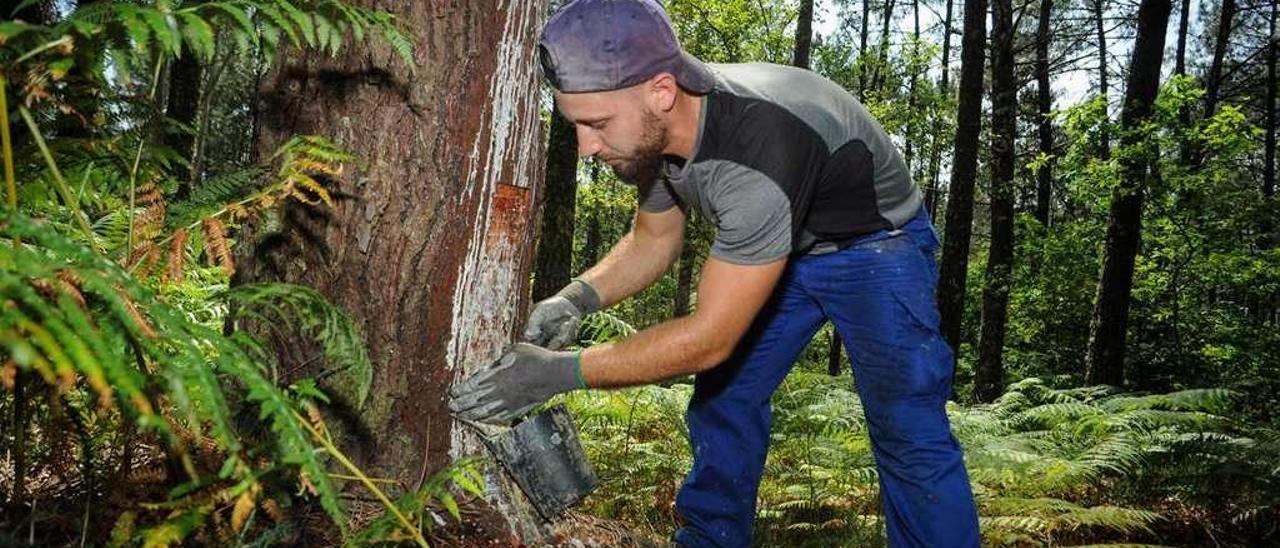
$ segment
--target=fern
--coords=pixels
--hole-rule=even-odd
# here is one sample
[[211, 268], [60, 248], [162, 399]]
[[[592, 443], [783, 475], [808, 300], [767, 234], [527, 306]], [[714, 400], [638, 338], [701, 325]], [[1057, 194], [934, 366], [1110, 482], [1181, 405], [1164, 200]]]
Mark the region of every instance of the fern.
[[307, 287], [288, 284], [248, 284], [238, 286], [224, 293], [222, 298], [233, 304], [228, 321], [253, 321], [262, 326], [289, 326], [321, 344], [321, 354], [333, 367], [331, 374], [337, 374], [339, 379], [331, 385], [339, 391], [351, 390], [350, 399], [356, 409], [362, 408], [366, 401], [372, 381], [373, 369], [368, 356], [362, 333], [349, 317], [317, 291]]

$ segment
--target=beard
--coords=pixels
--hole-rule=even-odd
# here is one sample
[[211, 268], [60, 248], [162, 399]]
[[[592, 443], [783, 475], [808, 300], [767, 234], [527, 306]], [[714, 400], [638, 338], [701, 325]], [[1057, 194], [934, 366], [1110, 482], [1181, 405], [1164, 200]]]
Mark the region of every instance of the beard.
[[630, 155], [603, 159], [621, 180], [631, 185], [640, 186], [648, 185], [656, 181], [661, 171], [663, 159], [663, 150], [667, 147], [666, 131], [661, 119], [650, 111], [646, 110], [642, 121], [643, 125], [640, 142]]

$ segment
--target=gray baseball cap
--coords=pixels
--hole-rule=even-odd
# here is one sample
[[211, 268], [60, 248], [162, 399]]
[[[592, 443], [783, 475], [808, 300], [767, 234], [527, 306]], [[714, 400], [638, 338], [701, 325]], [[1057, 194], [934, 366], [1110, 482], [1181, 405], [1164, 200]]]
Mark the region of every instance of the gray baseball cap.
[[715, 76], [705, 64], [682, 50], [668, 16], [656, 0], [573, 0], [551, 16], [544, 29], [539, 44], [539, 55], [544, 75], [555, 88], [566, 93], [608, 91], [636, 85], [661, 72], [672, 73], [680, 86], [695, 93], [708, 93], [714, 88]]

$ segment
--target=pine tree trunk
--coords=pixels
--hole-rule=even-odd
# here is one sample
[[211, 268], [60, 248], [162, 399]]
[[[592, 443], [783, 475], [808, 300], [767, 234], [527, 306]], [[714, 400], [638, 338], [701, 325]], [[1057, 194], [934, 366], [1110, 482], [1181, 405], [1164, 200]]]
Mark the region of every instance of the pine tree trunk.
[[[913, 123], [914, 116], [908, 116], [906, 124], [905, 133], [904, 160], [910, 174], [915, 181], [915, 165], [914, 161], [915, 151], [915, 139]], [[916, 97], [919, 74], [914, 71], [910, 77], [908, 89], [908, 112], [914, 113], [916, 109]], [[912, 0], [913, 24], [913, 38], [918, 41], [920, 35], [919, 14], [919, 0]]]
[[[938, 219], [938, 207], [941, 200], [940, 177], [940, 164], [943, 147], [943, 135], [935, 125], [928, 178], [929, 186], [926, 191], [925, 202], [932, 219]], [[941, 71], [939, 87], [943, 94], [950, 94], [949, 69], [950, 62], [953, 8], [953, 0], [946, 0], [945, 14], [943, 25], [943, 37]]]
[[[184, 125], [187, 129], [182, 131], [171, 130], [163, 134], [162, 143], [171, 148], [188, 160], [193, 159], [193, 151], [195, 139], [195, 124], [198, 110], [203, 67], [185, 44], [182, 48], [182, 56], [171, 64], [169, 70], [166, 116], [176, 122]], [[190, 193], [194, 177], [200, 174], [190, 172], [188, 167], [181, 164], [174, 164], [174, 174], [178, 181], [177, 197], [181, 199]]]
[[938, 289], [939, 309], [943, 336], [958, 354], [961, 341], [966, 281], [972, 225], [974, 192], [977, 168], [979, 135], [981, 131], [982, 101], [986, 38], [986, 0], [964, 0], [964, 33], [962, 43], [962, 59], [954, 159], [948, 199]]
[[[1280, 47], [1280, 43], [1273, 39], [1268, 47], [1267, 58], [1266, 88], [1264, 108], [1266, 113], [1265, 117], [1264, 170], [1262, 191], [1264, 201], [1274, 209], [1276, 205], [1275, 193], [1276, 189], [1277, 105], [1277, 51]], [[1262, 249], [1273, 249], [1280, 244], [1280, 234], [1275, 226], [1268, 220], [1264, 220], [1259, 231], [1263, 237]], [[1280, 306], [1280, 295], [1273, 293], [1266, 298], [1263, 308], [1264, 321], [1271, 326], [1276, 324], [1277, 310]], [[1269, 35], [1275, 37], [1277, 30], [1277, 3], [1272, 2], [1269, 22]]]
[[831, 330], [831, 336], [828, 351], [828, 375], [836, 378], [842, 374], [841, 360], [842, 350], [842, 340], [833, 324]]
[[[1274, 198], [1276, 184], [1277, 108], [1276, 100], [1277, 94], [1277, 49], [1280, 49], [1280, 43], [1273, 39], [1269, 44], [1267, 56], [1267, 62], [1266, 93], [1264, 107], [1266, 113], [1265, 118], [1265, 137], [1263, 193], [1268, 199]], [[1269, 24], [1269, 35], [1275, 37], [1277, 30], [1277, 4], [1272, 2]]]
[[859, 40], [858, 61], [857, 65], [858, 69], [858, 94], [859, 100], [865, 102], [869, 76], [866, 64], [866, 55], [869, 37], [869, 32], [868, 28], [871, 10], [871, 4], [870, 0], [863, 0], [862, 5], [862, 13]]
[[[1093, 0], [1093, 4], [1096, 28], [1096, 38], [1098, 46], [1098, 63], [1099, 93], [1106, 105], [1104, 113], [1109, 113], [1109, 89], [1108, 66], [1108, 54], [1105, 24], [1105, 0]], [[1103, 159], [1110, 159], [1110, 149], [1109, 114], [1106, 115], [1108, 119], [1104, 121], [1099, 138], [1099, 157]]]
[[979, 401], [992, 402], [1003, 390], [1003, 353], [1013, 257], [1013, 193], [1015, 162], [1016, 121], [1018, 104], [1014, 72], [1012, 0], [995, 0], [992, 5], [992, 116], [990, 213], [991, 219], [991, 239], [985, 273], [977, 367], [974, 394]]
[[[1049, 46], [1051, 38], [1051, 17], [1053, 9], [1052, 0], [1041, 0], [1038, 21], [1035, 68], [1037, 83], [1039, 152], [1047, 157], [1053, 157], [1053, 129], [1050, 114], [1052, 110], [1052, 94], [1049, 63]], [[1037, 169], [1037, 194], [1035, 216], [1043, 227], [1049, 227], [1051, 220], [1052, 178], [1053, 160], [1048, 160]]]
[[1177, 38], [1175, 58], [1175, 64], [1174, 75], [1186, 75], [1186, 43], [1188, 35], [1191, 0], [1182, 0], [1180, 7], [1180, 19]]
[[545, 181], [538, 242], [534, 262], [534, 275], [532, 296], [535, 301], [549, 297], [569, 283], [572, 273], [577, 170], [578, 164], [576, 131], [572, 124], [557, 112], [551, 114], [550, 134], [547, 149]]
[[800, 2], [792, 65], [803, 68], [810, 68], [810, 59], [812, 36], [813, 0], [800, 0]]
[[691, 236], [690, 223], [686, 223], [684, 243], [679, 257], [677, 273], [677, 282], [673, 302], [673, 317], [687, 316], [691, 311], [691, 302], [694, 274], [697, 258]]
[[[1135, 261], [1140, 241], [1143, 200], [1149, 160], [1145, 155], [1135, 154], [1122, 159], [1120, 181], [1113, 193], [1100, 277], [1093, 308], [1086, 365], [1086, 383], [1090, 385], [1105, 384], [1118, 386], [1123, 384], [1127, 332]], [[1121, 117], [1124, 134], [1122, 143], [1127, 150], [1139, 144], [1143, 138], [1136, 130], [1151, 113], [1158, 89], [1165, 37], [1172, 0], [1142, 0], [1138, 14], [1138, 25]]]
[[[533, 212], [542, 179], [543, 132], [539, 114], [541, 92], [534, 45], [546, 14], [546, 0], [496, 4], [478, 0], [443, 2], [361, 2], [393, 12], [415, 45], [415, 72], [410, 72], [384, 42], [355, 44], [335, 58], [322, 51], [282, 50], [263, 82], [261, 123], [257, 148], [264, 156], [296, 133], [328, 136], [357, 156], [340, 180], [333, 209], [286, 207], [280, 214], [280, 232], [248, 235], [253, 248], [238, 281], [279, 280], [314, 286], [361, 324], [374, 366], [373, 387], [363, 409], [345, 401], [350, 422], [339, 442], [371, 476], [392, 479], [413, 489], [453, 458], [484, 452], [474, 432], [451, 420], [445, 404], [449, 384], [493, 360], [525, 320], [534, 231]], [[544, 534], [543, 526], [501, 473], [487, 475], [489, 501], [503, 517], [488, 519], [528, 542]], [[321, 365], [304, 340], [273, 339], [284, 370], [311, 377]]]
[[1220, 95], [1223, 64], [1235, 17], [1238, 8], [1235, 0], [1223, 0], [1219, 14], [1218, 28], [1210, 68], [1205, 80], [1204, 112], [1203, 119], [1212, 118], [1215, 114]]

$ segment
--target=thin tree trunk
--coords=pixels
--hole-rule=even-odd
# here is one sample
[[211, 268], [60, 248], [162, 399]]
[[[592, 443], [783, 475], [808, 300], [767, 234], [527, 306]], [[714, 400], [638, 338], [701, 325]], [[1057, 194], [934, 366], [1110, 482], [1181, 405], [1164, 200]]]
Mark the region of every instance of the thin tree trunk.
[[[907, 118], [904, 158], [909, 173], [915, 181], [914, 147], [915, 137], [913, 132], [914, 126], [913, 122], [916, 102], [916, 93], [919, 74], [914, 71], [910, 77], [908, 91], [908, 112], [913, 114]], [[918, 42], [920, 33], [919, 16], [919, 0], [912, 0], [914, 26], [913, 31], [913, 47]]]
[[547, 150], [545, 179], [539, 236], [534, 262], [534, 275], [532, 296], [535, 301], [549, 297], [569, 283], [573, 264], [573, 241], [576, 194], [576, 177], [578, 164], [576, 131], [572, 124], [557, 112], [551, 114], [550, 133]]
[[859, 43], [858, 70], [858, 94], [860, 101], [865, 102], [869, 76], [866, 64], [866, 54], [868, 45], [869, 33], [868, 26], [871, 12], [870, 5], [870, 0], [863, 0], [862, 5], [862, 12]]
[[895, 0], [885, 0], [885, 3], [881, 18], [882, 27], [878, 50], [876, 55], [877, 61], [875, 65], [873, 74], [870, 80], [872, 89], [880, 89], [884, 84], [884, 80], [888, 66], [889, 59], [890, 39], [890, 30]]
[[1099, 138], [1099, 157], [1103, 159], [1110, 159], [1109, 103], [1108, 54], [1105, 24], [1105, 0], [1093, 0], [1093, 4], [1096, 27], [1096, 38], [1098, 45], [1098, 61], [1099, 93], [1104, 102], [1104, 119]]
[[[930, 160], [929, 187], [926, 192], [926, 205], [932, 219], [938, 219], [938, 206], [941, 201], [940, 178], [940, 164], [943, 146], [943, 137], [942, 132], [935, 123], [931, 158]], [[943, 26], [943, 38], [941, 72], [939, 87], [943, 94], [950, 94], [949, 71], [953, 14], [953, 0], [946, 0], [945, 15]]]
[[792, 65], [803, 68], [810, 68], [810, 59], [812, 36], [813, 0], [800, 0], [800, 3]]
[[[1121, 180], [1113, 193], [1101, 270], [1093, 310], [1086, 363], [1086, 383], [1090, 385], [1105, 384], [1118, 386], [1123, 384], [1126, 340], [1135, 262], [1141, 235], [1141, 218], [1148, 158], [1144, 155], [1131, 155], [1121, 160]], [[1122, 142], [1126, 149], [1137, 146], [1143, 138], [1136, 130], [1151, 113], [1158, 88], [1167, 26], [1172, 0], [1142, 0], [1138, 14], [1138, 25], [1129, 72], [1121, 118], [1124, 135]]]
[[691, 311], [691, 301], [694, 275], [696, 266], [697, 256], [692, 239], [691, 223], [686, 223], [684, 243], [679, 258], [679, 263], [677, 273], [677, 282], [673, 302], [673, 316], [680, 317], [688, 315]]
[[1203, 119], [1211, 119], [1215, 114], [1220, 95], [1223, 63], [1229, 42], [1237, 7], [1236, 0], [1223, 0], [1220, 11], [1216, 38], [1210, 67], [1205, 81], [1204, 112]]
[[[1274, 197], [1276, 185], [1277, 107], [1276, 101], [1277, 93], [1277, 50], [1280, 46], [1277, 40], [1273, 39], [1269, 44], [1267, 58], [1266, 96], [1264, 106], [1266, 135], [1265, 139], [1263, 193], [1268, 199]], [[1269, 36], [1276, 37], [1277, 9], [1277, 3], [1272, 2], [1269, 23]]]
[[1180, 19], [1177, 38], [1174, 75], [1186, 75], [1186, 41], [1188, 36], [1189, 22], [1189, 12], [1191, 0], [1182, 0], [1180, 7]]
[[842, 340], [834, 325], [832, 325], [830, 342], [828, 350], [828, 374], [836, 378], [842, 374], [841, 360], [842, 352]]
[[[540, 85], [534, 46], [546, 15], [546, 0], [496, 4], [479, 0], [432, 2], [360, 2], [393, 12], [415, 45], [415, 71], [409, 72], [385, 44], [374, 41], [353, 45], [335, 58], [324, 52], [283, 48], [264, 81], [262, 117], [257, 147], [263, 157], [294, 134], [317, 134], [330, 137], [359, 158], [337, 184], [340, 198], [330, 211], [285, 207], [277, 234], [245, 234], [253, 244], [237, 280], [280, 280], [313, 286], [349, 313], [363, 329], [375, 371], [367, 405], [338, 400], [354, 424], [337, 440], [371, 476], [392, 479], [411, 489], [448, 462], [466, 454], [485, 454], [476, 432], [450, 419], [445, 402], [448, 386], [488, 363], [514, 338], [525, 317], [534, 233], [534, 211], [542, 180], [543, 126], [539, 119]], [[487, 499], [499, 512], [478, 522], [508, 528], [515, 537], [532, 544], [546, 530], [503, 473], [487, 474]], [[308, 343], [280, 335], [271, 340], [286, 370], [310, 377], [322, 366]]]
[[1015, 163], [1016, 122], [1018, 103], [1014, 73], [1012, 0], [995, 0], [992, 5], [992, 117], [990, 214], [991, 218], [991, 238], [985, 274], [977, 366], [974, 394], [979, 401], [992, 402], [1003, 390], [1003, 351], [1013, 258], [1013, 194]]
[[[1052, 158], [1054, 151], [1052, 122], [1050, 116], [1052, 109], [1052, 95], [1049, 62], [1049, 46], [1051, 38], [1051, 18], [1053, 7], [1052, 0], [1041, 0], [1038, 21], [1035, 69], [1038, 86], [1038, 126], [1039, 150], [1042, 155]], [[1037, 194], [1035, 216], [1042, 226], [1047, 228], [1051, 221], [1052, 178], [1053, 160], [1049, 159], [1037, 168]]]
[[958, 355], [961, 341], [965, 291], [972, 223], [974, 192], [977, 168], [979, 135], [982, 128], [982, 101], [986, 35], [986, 0], [964, 0], [964, 31], [961, 56], [962, 60], [955, 140], [955, 152], [947, 206], [943, 246], [938, 285], [938, 298], [942, 334]]
[[[162, 143], [171, 148], [188, 161], [194, 161], [193, 147], [195, 140], [196, 124], [203, 68], [191, 50], [184, 44], [181, 57], [170, 63], [166, 112], [167, 117], [183, 126], [181, 130], [171, 130], [163, 133]], [[174, 164], [174, 175], [178, 182], [177, 198], [181, 199], [190, 193], [194, 178], [200, 174], [193, 173], [189, 167], [181, 164]]]

